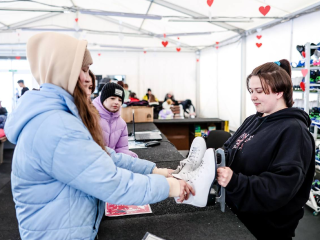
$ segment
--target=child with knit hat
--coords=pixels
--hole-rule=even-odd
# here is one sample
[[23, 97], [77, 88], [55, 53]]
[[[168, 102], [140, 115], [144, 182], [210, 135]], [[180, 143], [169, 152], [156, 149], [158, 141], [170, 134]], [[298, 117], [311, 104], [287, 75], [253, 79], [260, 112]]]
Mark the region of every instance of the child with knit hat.
[[100, 124], [102, 129], [104, 141], [105, 145], [113, 149], [118, 153], [123, 153], [131, 156], [137, 158], [137, 154], [129, 150], [128, 145], [128, 132], [126, 122], [121, 118], [120, 113], [121, 105], [123, 104], [125, 95], [124, 89], [118, 84], [109, 82], [102, 89], [100, 97], [97, 97], [93, 102], [93, 104], [99, 112], [101, 117]]

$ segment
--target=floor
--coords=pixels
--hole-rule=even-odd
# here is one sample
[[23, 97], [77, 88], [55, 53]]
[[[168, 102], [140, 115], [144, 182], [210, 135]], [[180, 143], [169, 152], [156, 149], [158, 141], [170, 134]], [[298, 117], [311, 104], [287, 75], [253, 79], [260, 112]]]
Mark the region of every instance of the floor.
[[[0, 165], [0, 224], [0, 239], [3, 240], [12, 239], [10, 240], [20, 239], [18, 232], [17, 226], [17, 222], [15, 216], [14, 206], [10, 192], [10, 179], [11, 163], [13, 154], [13, 150], [4, 150], [4, 163]], [[296, 231], [296, 236], [293, 240], [306, 240], [304, 239], [313, 240], [320, 239], [320, 214], [317, 216], [313, 216], [313, 210], [306, 206], [305, 209], [305, 213], [303, 218], [300, 222]], [[180, 153], [185, 156], [187, 153], [185, 150]]]

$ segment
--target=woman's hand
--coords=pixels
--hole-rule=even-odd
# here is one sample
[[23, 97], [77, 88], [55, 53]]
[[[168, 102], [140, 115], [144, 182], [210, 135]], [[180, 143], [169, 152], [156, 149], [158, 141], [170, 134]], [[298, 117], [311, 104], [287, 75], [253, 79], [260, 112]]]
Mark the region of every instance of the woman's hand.
[[220, 186], [225, 187], [227, 186], [231, 179], [233, 174], [233, 171], [228, 167], [221, 167], [217, 169], [217, 180]]
[[179, 202], [183, 202], [184, 200], [188, 200], [190, 192], [193, 194], [191, 195], [195, 195], [195, 192], [191, 185], [190, 185], [183, 180], [178, 180], [180, 184], [180, 191], [179, 198], [176, 200]]
[[167, 169], [168, 171], [168, 173], [167, 177], [173, 177], [172, 174], [175, 170], [171, 169]]

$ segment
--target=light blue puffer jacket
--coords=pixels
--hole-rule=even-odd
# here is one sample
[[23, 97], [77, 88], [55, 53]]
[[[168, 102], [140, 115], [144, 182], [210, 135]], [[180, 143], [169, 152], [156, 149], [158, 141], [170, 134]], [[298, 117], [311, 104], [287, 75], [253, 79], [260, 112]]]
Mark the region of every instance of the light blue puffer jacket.
[[114, 153], [113, 149], [108, 149], [111, 157], [96, 144], [80, 118], [72, 96], [60, 87], [47, 83], [42, 85], [40, 91], [28, 91], [20, 98], [17, 108], [9, 115], [5, 128], [5, 133], [11, 142], [17, 144], [14, 152], [11, 177], [12, 183], [12, 191], [15, 204], [21, 239], [48, 239], [52, 240], [75, 239], [93, 239], [96, 235], [104, 210], [104, 203], [139, 205], [158, 202], [168, 197], [169, 193], [169, 185], [164, 176], [150, 174], [156, 165], [148, 161], [135, 158], [128, 155]]

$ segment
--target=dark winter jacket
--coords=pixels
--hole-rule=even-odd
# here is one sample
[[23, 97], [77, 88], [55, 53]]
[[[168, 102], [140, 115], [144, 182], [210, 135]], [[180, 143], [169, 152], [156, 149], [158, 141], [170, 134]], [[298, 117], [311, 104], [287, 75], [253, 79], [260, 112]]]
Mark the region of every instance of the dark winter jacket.
[[228, 165], [233, 171], [233, 175], [226, 189], [226, 200], [231, 209], [255, 236], [259, 239], [283, 239], [292, 237], [297, 226], [304, 213], [303, 207], [308, 199], [315, 169], [315, 146], [313, 138], [308, 129], [311, 122], [309, 117], [304, 111], [294, 108], [286, 108], [265, 117], [260, 113], [248, 117], [238, 130], [224, 145]]
[[27, 87], [23, 87], [23, 89], [21, 91], [21, 97], [25, 92], [29, 91], [29, 88]]

